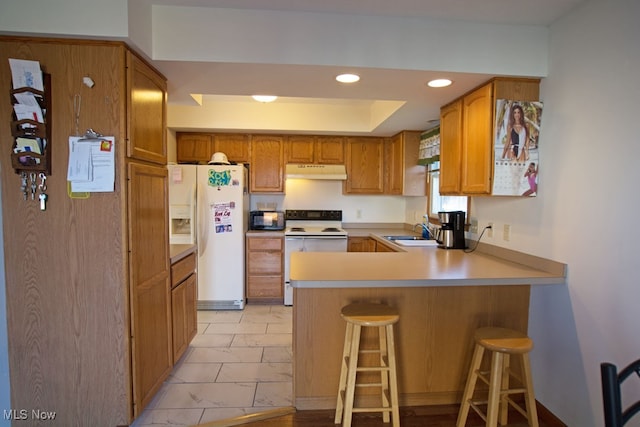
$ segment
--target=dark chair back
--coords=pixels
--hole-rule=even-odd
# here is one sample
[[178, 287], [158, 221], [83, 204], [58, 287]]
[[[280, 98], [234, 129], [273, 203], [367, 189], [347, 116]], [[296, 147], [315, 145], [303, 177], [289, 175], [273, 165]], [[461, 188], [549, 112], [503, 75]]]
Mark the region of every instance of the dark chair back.
[[625, 409], [622, 408], [621, 385], [634, 371], [640, 378], [640, 359], [627, 366], [618, 374], [616, 366], [610, 363], [601, 363], [601, 374], [605, 427], [623, 427], [636, 413], [640, 412], [640, 400], [636, 401]]

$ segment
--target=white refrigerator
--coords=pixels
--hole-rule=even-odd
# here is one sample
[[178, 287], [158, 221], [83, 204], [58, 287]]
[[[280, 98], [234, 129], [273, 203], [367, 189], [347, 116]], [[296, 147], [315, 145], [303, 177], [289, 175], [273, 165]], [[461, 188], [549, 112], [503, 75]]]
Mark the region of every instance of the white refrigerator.
[[[198, 289], [197, 309], [202, 310], [243, 310], [245, 302], [245, 235], [248, 225], [249, 199], [248, 191], [247, 170], [243, 165], [169, 165], [169, 182], [170, 214], [185, 211], [180, 209], [171, 210], [171, 203], [186, 206], [185, 201], [192, 200], [192, 219], [194, 239], [198, 249], [197, 275]], [[182, 180], [178, 183], [174, 182], [178, 178]], [[170, 224], [174, 221], [170, 217]]]

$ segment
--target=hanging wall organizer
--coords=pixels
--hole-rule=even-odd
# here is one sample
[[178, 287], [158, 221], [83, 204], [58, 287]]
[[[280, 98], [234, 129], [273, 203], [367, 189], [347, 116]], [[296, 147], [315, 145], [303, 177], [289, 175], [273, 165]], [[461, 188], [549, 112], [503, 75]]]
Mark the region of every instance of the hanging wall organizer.
[[[13, 139], [13, 145], [11, 155], [12, 166], [17, 174], [28, 173], [43, 173], [48, 177], [51, 173], [51, 75], [43, 72], [43, 91], [37, 90], [31, 87], [23, 87], [11, 90], [11, 100], [14, 106], [11, 128]], [[24, 94], [37, 103], [37, 109], [43, 113], [40, 118], [35, 112], [31, 118], [19, 117], [15, 106], [22, 106], [22, 98]], [[27, 109], [25, 106], [20, 108]]]

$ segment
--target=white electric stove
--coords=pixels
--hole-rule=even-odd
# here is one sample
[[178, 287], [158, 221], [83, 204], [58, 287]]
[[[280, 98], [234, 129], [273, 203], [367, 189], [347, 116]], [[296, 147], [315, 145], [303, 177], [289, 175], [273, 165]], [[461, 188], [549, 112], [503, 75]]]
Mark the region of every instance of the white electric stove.
[[292, 252], [347, 252], [347, 232], [342, 229], [342, 211], [336, 210], [286, 210], [285, 215], [285, 244], [284, 305], [293, 305], [293, 290], [290, 284], [290, 257]]

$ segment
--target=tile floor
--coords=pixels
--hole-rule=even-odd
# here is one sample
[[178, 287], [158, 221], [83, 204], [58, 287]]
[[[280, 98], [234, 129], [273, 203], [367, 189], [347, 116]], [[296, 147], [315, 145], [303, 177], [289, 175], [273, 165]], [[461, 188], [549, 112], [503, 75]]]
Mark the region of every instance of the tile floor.
[[188, 426], [274, 408], [292, 406], [292, 308], [283, 306], [247, 305], [243, 311], [198, 311], [198, 333], [185, 353], [151, 403], [131, 427], [154, 426]]

